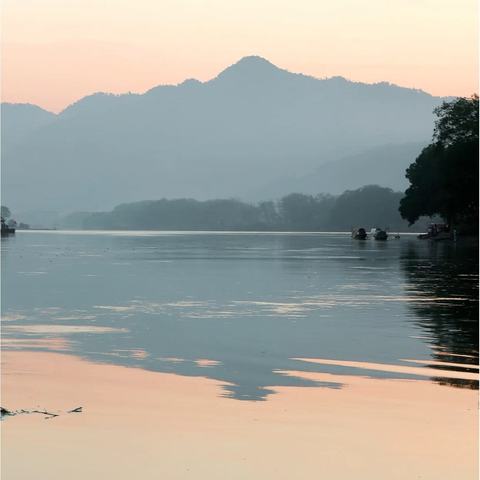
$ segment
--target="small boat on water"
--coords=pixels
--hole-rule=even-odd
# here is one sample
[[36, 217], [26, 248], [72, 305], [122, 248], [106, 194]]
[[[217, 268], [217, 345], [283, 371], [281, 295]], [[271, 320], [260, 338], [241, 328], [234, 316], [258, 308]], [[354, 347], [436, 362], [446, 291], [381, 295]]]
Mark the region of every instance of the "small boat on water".
[[380, 240], [384, 241], [388, 239], [388, 234], [386, 231], [386, 230], [376, 227], [377, 228], [372, 228], [371, 232], [370, 232], [372, 236], [375, 240]]
[[4, 218], [2, 216], [1, 219], [1, 236], [6, 236], [10, 235], [15, 234], [15, 228], [12, 226], [8, 226], [6, 223]]
[[354, 229], [352, 232], [352, 237], [353, 239], [364, 240], [367, 238], [367, 234], [365, 229], [361, 227], [357, 229]]
[[427, 233], [422, 234], [418, 235], [418, 239], [426, 239], [434, 241], [448, 240], [452, 239], [452, 232], [447, 224], [437, 224], [431, 223], [427, 229]]

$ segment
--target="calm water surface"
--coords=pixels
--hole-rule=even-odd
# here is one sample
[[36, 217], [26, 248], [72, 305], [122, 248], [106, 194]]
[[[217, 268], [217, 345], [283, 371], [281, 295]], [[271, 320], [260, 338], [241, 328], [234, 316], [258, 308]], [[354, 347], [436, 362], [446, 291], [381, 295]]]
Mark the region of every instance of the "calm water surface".
[[[189, 376], [202, 376], [225, 382], [223, 396], [248, 401], [268, 400], [278, 386], [342, 388], [341, 374], [394, 378], [416, 378], [458, 387], [479, 388], [472, 374], [478, 372], [478, 274], [477, 245], [421, 242], [409, 234], [386, 242], [355, 241], [345, 234], [284, 234], [157, 232], [21, 232], [2, 241], [2, 332], [4, 349], [57, 351], [94, 361]], [[320, 382], [284, 374], [288, 371], [335, 373], [339, 382]], [[372, 364], [405, 367], [391, 369]]]

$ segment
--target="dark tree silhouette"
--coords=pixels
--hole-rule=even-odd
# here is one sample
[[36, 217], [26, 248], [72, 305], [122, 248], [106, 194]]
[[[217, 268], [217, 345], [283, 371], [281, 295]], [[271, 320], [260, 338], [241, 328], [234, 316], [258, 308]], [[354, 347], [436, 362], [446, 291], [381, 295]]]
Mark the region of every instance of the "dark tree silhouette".
[[363, 226], [368, 228], [377, 226], [386, 227], [399, 231], [404, 230], [407, 225], [398, 212], [398, 205], [403, 194], [381, 186], [371, 185], [348, 191], [337, 197], [328, 194], [310, 195], [295, 193], [285, 196], [277, 202], [267, 201], [251, 204], [232, 199], [221, 199], [201, 201], [186, 199], [144, 201], [119, 205], [110, 212], [77, 212], [64, 218], [62, 225], [70, 228], [103, 229], [133, 229], [186, 230], [274, 230], [305, 231], [350, 230], [352, 226]]
[[475, 94], [468, 98], [459, 98], [450, 102], [445, 102], [434, 110], [438, 118], [435, 123], [434, 136], [435, 142], [446, 147], [458, 143], [473, 141], [478, 141], [479, 121], [478, 109], [479, 105], [479, 96]]
[[478, 219], [478, 175], [479, 169], [478, 134], [478, 96], [474, 95], [470, 98], [460, 98], [450, 102], [445, 102], [434, 111], [439, 116], [434, 129], [433, 143], [426, 147], [405, 173], [411, 184], [400, 203], [400, 212], [403, 218], [407, 219], [410, 225], [416, 222], [421, 215], [432, 216], [439, 213], [450, 225], [460, 225], [464, 230], [477, 231]]
[[330, 227], [328, 222], [331, 210], [335, 202], [335, 197], [327, 194], [320, 194], [316, 196], [300, 194], [301, 193], [292, 193], [282, 198], [279, 202], [279, 214], [283, 228], [290, 230], [321, 230]]
[[395, 230], [400, 230], [403, 222], [398, 213], [398, 208], [399, 202], [403, 195], [399, 192], [395, 192], [389, 188], [381, 187], [377, 185], [369, 185], [352, 191], [347, 191], [338, 197], [331, 212], [330, 224], [337, 229], [344, 230], [348, 230], [355, 226], [359, 226], [367, 228], [374, 227], [388, 227]]
[[5, 218], [3, 219], [7, 219], [11, 216], [11, 212], [10, 209], [6, 206], [2, 205], [1, 208], [1, 217]]

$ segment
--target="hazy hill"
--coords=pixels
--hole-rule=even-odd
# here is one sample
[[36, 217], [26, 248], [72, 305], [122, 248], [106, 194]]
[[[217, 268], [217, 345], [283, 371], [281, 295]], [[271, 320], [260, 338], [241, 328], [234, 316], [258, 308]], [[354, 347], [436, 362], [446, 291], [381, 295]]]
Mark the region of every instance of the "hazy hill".
[[360, 225], [369, 228], [375, 226], [387, 226], [396, 231], [405, 231], [410, 230], [406, 221], [401, 218], [398, 208], [403, 194], [384, 187], [369, 185], [359, 189], [347, 191], [338, 196], [324, 195], [317, 196], [292, 193], [275, 202], [248, 203], [230, 199], [220, 199], [201, 201], [190, 199], [164, 199], [136, 202], [118, 205], [111, 212], [76, 212], [59, 220], [59, 225], [68, 228], [129, 230], [221, 230], [280, 231], [349, 231], [353, 226]]
[[[3, 201], [14, 209], [103, 210], [120, 203], [152, 198], [193, 197], [200, 199], [223, 197], [250, 198], [269, 193], [267, 187], [288, 178], [301, 178], [317, 169], [318, 188], [310, 184], [308, 191], [321, 191], [324, 174], [319, 166], [330, 161], [329, 171], [337, 160], [366, 151], [380, 145], [423, 142], [430, 137], [433, 125], [432, 109], [443, 100], [423, 92], [384, 83], [372, 85], [352, 82], [340, 77], [318, 79], [285, 71], [258, 57], [245, 57], [208, 82], [188, 80], [177, 86], [158, 86], [143, 94], [112, 95], [100, 93], [83, 98], [56, 116], [46, 115], [44, 122], [34, 123], [34, 112], [16, 128], [24, 134], [20, 137], [9, 128], [4, 131], [3, 158]], [[7, 125], [14, 116], [22, 117], [13, 105], [3, 111]], [[346, 187], [333, 185], [335, 175], [330, 174], [328, 185], [337, 192]], [[394, 163], [394, 157], [385, 156], [384, 161]], [[367, 183], [380, 183], [373, 176]], [[296, 185], [287, 191], [299, 190]]]
[[380, 185], [396, 190], [404, 191], [408, 186], [408, 182], [405, 177], [405, 170], [420, 153], [430, 139], [426, 138], [425, 142], [400, 144], [390, 144], [371, 148], [356, 154], [346, 156], [337, 160], [327, 162], [316, 168], [306, 175], [289, 176], [265, 186], [259, 191], [253, 192], [253, 196], [260, 198], [266, 197], [277, 198], [292, 191], [313, 194], [322, 193], [338, 194], [346, 190], [353, 190], [361, 186], [372, 184]]
[[17, 142], [21, 140], [37, 129], [50, 123], [56, 119], [56, 115], [41, 108], [35, 105], [29, 104], [20, 104], [2, 103], [1, 108], [1, 128], [2, 142]]

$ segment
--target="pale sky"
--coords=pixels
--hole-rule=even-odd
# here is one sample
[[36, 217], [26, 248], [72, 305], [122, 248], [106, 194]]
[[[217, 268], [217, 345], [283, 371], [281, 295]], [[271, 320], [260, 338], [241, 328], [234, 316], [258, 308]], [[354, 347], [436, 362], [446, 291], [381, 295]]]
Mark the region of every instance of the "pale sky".
[[436, 95], [469, 95], [478, 90], [477, 0], [2, 0], [2, 101], [33, 103], [52, 111], [58, 111], [82, 97], [94, 92], [142, 92], [158, 84], [176, 84], [187, 78], [208, 80], [242, 57], [253, 54], [263, 56], [279, 67], [321, 78], [340, 75], [352, 80], [366, 82], [388, 81], [403, 86], [419, 88]]

